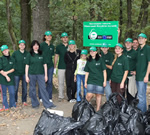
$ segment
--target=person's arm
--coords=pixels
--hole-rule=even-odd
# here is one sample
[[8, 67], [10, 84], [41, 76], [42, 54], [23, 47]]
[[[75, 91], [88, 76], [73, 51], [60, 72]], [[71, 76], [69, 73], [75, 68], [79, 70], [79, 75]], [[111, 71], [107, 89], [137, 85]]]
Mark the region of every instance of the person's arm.
[[48, 79], [47, 72], [47, 64], [44, 64], [44, 69], [45, 77], [45, 81], [46, 83]]
[[89, 72], [86, 72], [85, 77], [85, 88], [87, 88], [87, 82], [89, 74]]
[[26, 65], [25, 68], [25, 74], [26, 82], [29, 83], [30, 79], [29, 81], [28, 73], [29, 69], [29, 65]]
[[57, 54], [55, 54], [54, 61], [54, 68], [56, 68], [57, 63], [59, 55]]
[[147, 70], [146, 74], [144, 78], [144, 82], [147, 83], [149, 79], [150, 69], [150, 62], [148, 62]]
[[107, 65], [106, 63], [106, 66], [107, 68], [112, 70], [112, 65]]
[[11, 80], [10, 77], [6, 74], [7, 73], [2, 70], [0, 72], [0, 74], [1, 74], [5, 77], [8, 82], [12, 81]]
[[121, 89], [124, 88], [124, 84], [128, 74], [128, 70], [127, 69], [124, 73], [123, 78], [121, 82], [120, 87]]
[[103, 87], [106, 87], [107, 75], [107, 74], [106, 70], [103, 70], [103, 74], [104, 78]]

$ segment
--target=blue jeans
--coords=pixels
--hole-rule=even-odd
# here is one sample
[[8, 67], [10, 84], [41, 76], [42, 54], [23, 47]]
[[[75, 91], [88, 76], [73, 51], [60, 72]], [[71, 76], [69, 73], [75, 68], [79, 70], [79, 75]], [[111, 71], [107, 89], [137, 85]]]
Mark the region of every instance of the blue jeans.
[[18, 92], [19, 82], [21, 78], [22, 77], [22, 102], [26, 102], [27, 100], [27, 84], [25, 79], [25, 75], [23, 75], [21, 76], [15, 76], [15, 102], [17, 102], [18, 98]]
[[84, 94], [83, 96], [85, 100], [86, 94], [86, 88], [84, 87], [85, 81], [85, 75], [79, 75], [78, 73], [76, 77], [77, 81], [77, 101], [81, 101], [82, 96], [81, 93], [81, 80], [83, 84]]
[[106, 99], [109, 100], [109, 96], [110, 96], [112, 92], [110, 86], [109, 81], [107, 81], [106, 87], [104, 89], [106, 95]]
[[[10, 107], [11, 108], [12, 107], [16, 107], [15, 100], [15, 87], [13, 85], [9, 86], [5, 85], [1, 85], [2, 89], [3, 99], [3, 104], [6, 110], [7, 109]], [[8, 87], [9, 95], [9, 104], [8, 106], [7, 97], [7, 89]]]
[[[48, 80], [46, 84], [47, 84], [46, 87], [47, 93], [48, 91], [49, 99], [52, 99], [52, 92], [53, 82], [52, 84], [53, 77], [54, 67], [50, 67], [52, 68], [48, 69]], [[41, 99], [40, 89], [38, 92], [39, 99]]]
[[30, 86], [29, 91], [29, 95], [31, 99], [32, 106], [33, 108], [39, 106], [39, 101], [37, 100], [36, 91], [36, 82], [38, 82], [38, 84], [40, 92], [44, 107], [47, 108], [49, 108], [53, 106], [53, 103], [49, 102], [48, 91], [47, 93], [46, 88], [44, 74], [40, 74], [42, 75], [29, 75], [30, 82], [29, 83]]
[[145, 83], [142, 81], [136, 81], [137, 87], [138, 92], [137, 97], [139, 100], [139, 102], [137, 106], [143, 113], [145, 113], [147, 109], [146, 93], [147, 87], [147, 83]]

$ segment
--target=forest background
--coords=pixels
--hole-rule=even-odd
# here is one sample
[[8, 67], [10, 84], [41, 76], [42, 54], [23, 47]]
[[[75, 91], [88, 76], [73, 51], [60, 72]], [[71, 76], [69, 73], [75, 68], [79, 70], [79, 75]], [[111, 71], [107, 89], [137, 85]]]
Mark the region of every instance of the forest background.
[[150, 0], [1, 0], [0, 3], [0, 46], [4, 44], [8, 45], [12, 51], [19, 49], [18, 48], [18, 42], [21, 38], [26, 41], [26, 47], [28, 51], [30, 48], [31, 41], [35, 39], [42, 43], [43, 36], [46, 30], [50, 30], [52, 33], [52, 38], [53, 36], [52, 42], [54, 46], [60, 43], [60, 36], [62, 32], [67, 32], [69, 36], [69, 39], [74, 39], [79, 49], [83, 49], [83, 21], [119, 21], [119, 25], [121, 33], [119, 40], [122, 44], [127, 37], [133, 38], [137, 37], [139, 33], [144, 32], [148, 37], [148, 41], [150, 41], [150, 5]]

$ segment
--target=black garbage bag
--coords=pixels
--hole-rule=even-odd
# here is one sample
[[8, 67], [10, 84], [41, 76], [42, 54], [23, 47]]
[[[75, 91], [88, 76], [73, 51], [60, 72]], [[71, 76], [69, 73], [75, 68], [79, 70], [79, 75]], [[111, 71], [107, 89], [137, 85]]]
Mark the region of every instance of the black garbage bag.
[[86, 135], [107, 135], [108, 133], [108, 126], [102, 114], [103, 113], [99, 111], [99, 113], [95, 113], [88, 122], [84, 125], [83, 129], [83, 133]]
[[150, 135], [150, 125], [147, 125], [145, 131], [145, 135]]
[[146, 126], [145, 131], [145, 135], [150, 135], [150, 105], [148, 109], [146, 112], [145, 111], [143, 118], [144, 116], [144, 122]]
[[77, 102], [73, 107], [72, 114], [72, 118], [73, 118], [77, 121], [81, 121], [85, 123], [95, 114], [95, 111], [92, 105], [86, 100], [82, 100], [81, 102]]
[[60, 116], [56, 114], [53, 114], [45, 110], [44, 109], [39, 120], [36, 126], [34, 131], [34, 135], [81, 135], [79, 131], [78, 133], [78, 129], [80, 129], [83, 124], [82, 122], [76, 122], [73, 118], [67, 117], [67, 118]]

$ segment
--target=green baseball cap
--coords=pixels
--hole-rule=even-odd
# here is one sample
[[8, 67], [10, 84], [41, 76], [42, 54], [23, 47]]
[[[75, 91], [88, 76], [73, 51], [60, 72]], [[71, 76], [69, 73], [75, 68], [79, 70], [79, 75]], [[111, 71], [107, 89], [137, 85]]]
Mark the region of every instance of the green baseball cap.
[[69, 43], [70, 46], [72, 44], [75, 45], [75, 41], [74, 40], [70, 40]]
[[133, 40], [130, 38], [128, 38], [124, 41], [127, 42], [133, 43]]
[[147, 38], [146, 34], [142, 33], [138, 35], [138, 39], [140, 37], [146, 38], [147, 40]]
[[68, 34], [65, 32], [61, 34], [61, 37], [63, 37], [67, 36], [68, 38]]
[[87, 55], [88, 53], [89, 52], [85, 49], [81, 51], [81, 54], [83, 54]]
[[7, 45], [3, 45], [0, 47], [1, 51], [5, 51], [3, 50], [8, 49], [8, 46]]
[[23, 44], [27, 43], [23, 40], [21, 40], [17, 43], [21, 44], [19, 43], [25, 43]]
[[97, 51], [97, 48], [95, 47], [90, 47], [90, 51]]
[[45, 34], [47, 36], [52, 35], [52, 32], [50, 31], [46, 31]]
[[118, 46], [121, 48], [123, 48], [123, 45], [119, 43], [118, 42], [115, 46], [115, 47]]
[[109, 47], [107, 43], [103, 43], [101, 47], [109, 48], [107, 47]]

